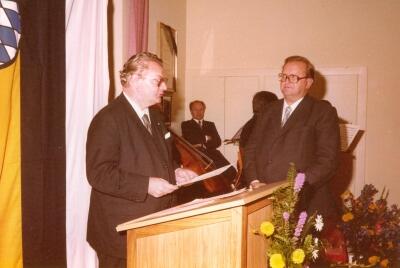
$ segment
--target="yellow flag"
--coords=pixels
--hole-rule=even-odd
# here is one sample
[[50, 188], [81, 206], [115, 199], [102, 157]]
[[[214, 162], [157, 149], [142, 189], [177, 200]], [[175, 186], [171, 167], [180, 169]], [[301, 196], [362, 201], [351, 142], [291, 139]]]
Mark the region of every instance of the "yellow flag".
[[0, 69], [0, 267], [23, 267], [22, 254], [21, 193], [21, 145], [20, 141], [21, 137], [20, 118], [20, 61], [18, 55], [16, 60], [10, 65], [5, 68]]

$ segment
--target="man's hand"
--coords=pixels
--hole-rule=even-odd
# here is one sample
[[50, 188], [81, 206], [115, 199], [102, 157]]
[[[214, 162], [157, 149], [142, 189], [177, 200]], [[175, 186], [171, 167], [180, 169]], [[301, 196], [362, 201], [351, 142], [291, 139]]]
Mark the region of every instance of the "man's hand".
[[258, 180], [255, 180], [251, 181], [251, 182], [249, 186], [250, 189], [256, 189], [262, 186], [266, 185], [266, 184], [261, 182]]
[[196, 174], [196, 173], [191, 170], [182, 168], [177, 168], [175, 171], [175, 175], [177, 184], [179, 184], [184, 183], [189, 181], [199, 175]]
[[163, 196], [172, 192], [178, 189], [179, 188], [175, 185], [170, 184], [169, 182], [161, 178], [154, 177], [150, 177], [149, 180], [148, 193], [154, 197], [158, 198], [159, 197]]

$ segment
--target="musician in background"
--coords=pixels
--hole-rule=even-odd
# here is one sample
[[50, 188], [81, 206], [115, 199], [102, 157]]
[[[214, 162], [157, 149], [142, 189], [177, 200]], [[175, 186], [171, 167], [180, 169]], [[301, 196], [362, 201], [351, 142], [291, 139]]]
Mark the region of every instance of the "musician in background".
[[[221, 146], [221, 139], [216, 128], [215, 124], [213, 122], [204, 120], [204, 117], [206, 106], [204, 102], [199, 100], [195, 100], [190, 103], [189, 107], [193, 119], [185, 121], [181, 123], [182, 134], [183, 138], [190, 142], [193, 146], [202, 152], [207, 156], [212, 159], [216, 167], [217, 168], [225, 166], [229, 164], [229, 162], [217, 148]], [[231, 167], [226, 171], [228, 176], [233, 178], [236, 176], [236, 172], [235, 168]]]
[[268, 105], [269, 104], [278, 99], [276, 95], [274, 93], [267, 91], [258, 91], [253, 97], [252, 104], [253, 114], [252, 118], [248, 121], [246, 123], [243, 127], [240, 136], [239, 144], [241, 148], [244, 148], [247, 143], [248, 140], [258, 115], [265, 111], [265, 110]]

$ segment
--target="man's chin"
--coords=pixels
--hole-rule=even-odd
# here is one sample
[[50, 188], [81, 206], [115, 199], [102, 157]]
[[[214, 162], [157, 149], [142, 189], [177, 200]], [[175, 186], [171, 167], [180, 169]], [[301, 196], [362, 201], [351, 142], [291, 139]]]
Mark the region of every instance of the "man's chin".
[[155, 105], [155, 106], [159, 106], [161, 103], [161, 97], [160, 99], [154, 100], [148, 107]]

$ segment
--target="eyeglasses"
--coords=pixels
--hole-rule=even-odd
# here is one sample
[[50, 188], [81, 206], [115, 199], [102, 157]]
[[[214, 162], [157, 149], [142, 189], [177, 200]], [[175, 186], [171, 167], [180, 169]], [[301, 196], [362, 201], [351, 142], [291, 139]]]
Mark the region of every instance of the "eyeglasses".
[[296, 75], [291, 74], [289, 75], [283, 73], [279, 73], [278, 78], [279, 76], [279, 81], [282, 82], [287, 82], [285, 81], [289, 80], [289, 82], [294, 83], [298, 83], [299, 81], [300, 80], [308, 78], [308, 76], [302, 77], [300, 77]]
[[163, 78], [165, 77], [158, 79], [152, 79], [151, 82], [153, 85], [157, 85], [157, 87], [162, 87], [160, 86], [164, 83], [167, 84], [168, 80], [168, 78]]
[[147, 78], [146, 80], [146, 77], [143, 77], [141, 78], [147, 81], [152, 85], [154, 86], [161, 87], [161, 86], [163, 83], [167, 84], [168, 80], [169, 79], [164, 77], [158, 78]]

